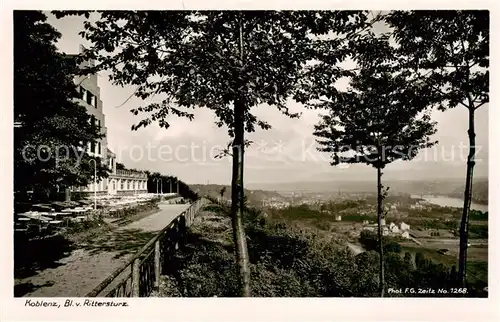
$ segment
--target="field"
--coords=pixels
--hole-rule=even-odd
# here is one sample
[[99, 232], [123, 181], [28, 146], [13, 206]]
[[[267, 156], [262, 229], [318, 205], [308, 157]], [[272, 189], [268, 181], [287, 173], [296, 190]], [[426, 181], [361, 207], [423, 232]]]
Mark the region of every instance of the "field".
[[[397, 224], [404, 222], [411, 225], [411, 233], [421, 244], [421, 246], [410, 240], [397, 242], [402, 246], [402, 253], [408, 252], [414, 257], [418, 252], [435, 263], [445, 265], [449, 267], [456, 266], [458, 261], [459, 241], [457, 230], [461, 213], [459, 209], [430, 205], [417, 209], [410, 207], [419, 200], [402, 197], [393, 197], [386, 203], [398, 206], [390, 210], [386, 223], [393, 222]], [[284, 209], [268, 211], [271, 217], [290, 223], [303, 230], [312, 231], [318, 234], [328, 236], [341, 244], [359, 245], [359, 237], [365, 222], [376, 223], [376, 215], [373, 205], [374, 200], [349, 200], [335, 203], [331, 202], [319, 205], [308, 205], [292, 206]], [[468, 264], [467, 273], [468, 281], [480, 289], [487, 285], [488, 275], [488, 214], [474, 211], [471, 214], [469, 230]], [[341, 215], [341, 221], [337, 220], [337, 215]]]

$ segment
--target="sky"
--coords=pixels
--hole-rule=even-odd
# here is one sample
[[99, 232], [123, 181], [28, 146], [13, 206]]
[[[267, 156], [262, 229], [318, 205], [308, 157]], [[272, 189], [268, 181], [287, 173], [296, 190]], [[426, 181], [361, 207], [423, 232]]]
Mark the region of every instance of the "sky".
[[[194, 109], [194, 121], [175, 117], [169, 119], [170, 127], [165, 129], [153, 124], [133, 132], [130, 127], [141, 120], [141, 115], [133, 115], [130, 110], [148, 103], [131, 96], [136, 87], [121, 87], [112, 85], [106, 72], [100, 72], [98, 79], [107, 127], [108, 148], [117, 154], [118, 161], [124, 163], [126, 167], [160, 172], [167, 175], [173, 175], [188, 183], [230, 184], [231, 178], [231, 161], [229, 157], [214, 158], [228, 144], [227, 128], [218, 128], [215, 123], [216, 118], [213, 112], [207, 109]], [[329, 165], [329, 156], [315, 150], [313, 128], [319, 120], [319, 111], [308, 110], [296, 102], [289, 101], [290, 112], [302, 112], [300, 119], [289, 119], [273, 107], [262, 105], [254, 108], [255, 114], [272, 125], [272, 129], [266, 131], [259, 129], [246, 135], [248, 139], [254, 142], [246, 151], [245, 162], [245, 183], [256, 183], [347, 180], [376, 180], [376, 173], [373, 168], [363, 165], [343, 165], [334, 167]], [[467, 147], [468, 112], [465, 107], [460, 106], [445, 112], [434, 111], [432, 117], [437, 123], [437, 133], [432, 138], [440, 142], [432, 148], [424, 150], [412, 161], [398, 161], [388, 165], [384, 172], [387, 180], [399, 179], [403, 180], [465, 178]], [[70, 54], [76, 54], [80, 44], [90, 45], [77, 34], [83, 27], [81, 17], [67, 17], [59, 20], [48, 13], [48, 21], [63, 35], [57, 44], [59, 51]], [[477, 158], [475, 177], [488, 177], [488, 104], [475, 111]]]

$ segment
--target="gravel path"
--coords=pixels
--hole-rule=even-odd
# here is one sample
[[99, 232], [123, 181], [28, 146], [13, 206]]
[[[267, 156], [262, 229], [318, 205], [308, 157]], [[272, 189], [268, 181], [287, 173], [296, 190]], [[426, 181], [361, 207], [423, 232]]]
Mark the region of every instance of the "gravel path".
[[119, 228], [122, 229], [140, 229], [144, 231], [157, 231], [163, 229], [167, 225], [179, 214], [183, 211], [187, 209], [189, 205], [181, 204], [178, 205], [174, 204], [160, 204], [159, 206], [161, 210], [160, 212], [147, 217], [135, 222], [133, 222], [126, 226]]
[[106, 231], [83, 244], [72, 245], [70, 250], [61, 258], [39, 271], [35, 275], [15, 280], [15, 296], [36, 297], [83, 297], [88, 293], [110, 274], [124, 263], [139, 249], [147, 243], [149, 239], [153, 237], [156, 232], [162, 229], [190, 205], [174, 205], [160, 204], [160, 211], [149, 216], [124, 226]]
[[353, 244], [349, 242], [348, 241], [347, 245], [349, 248], [354, 254], [355, 255], [357, 255], [365, 251], [361, 246]]

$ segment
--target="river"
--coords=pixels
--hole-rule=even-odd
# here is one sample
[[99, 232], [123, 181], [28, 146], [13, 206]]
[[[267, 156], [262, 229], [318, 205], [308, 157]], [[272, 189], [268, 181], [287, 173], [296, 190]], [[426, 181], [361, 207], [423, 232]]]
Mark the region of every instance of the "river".
[[[463, 206], [463, 199], [441, 196], [426, 195], [422, 196], [418, 195], [412, 195], [411, 198], [417, 198], [422, 199], [430, 203], [438, 205], [445, 207], [449, 207], [462, 208]], [[488, 211], [488, 205], [478, 204], [471, 201], [471, 209], [486, 212]]]

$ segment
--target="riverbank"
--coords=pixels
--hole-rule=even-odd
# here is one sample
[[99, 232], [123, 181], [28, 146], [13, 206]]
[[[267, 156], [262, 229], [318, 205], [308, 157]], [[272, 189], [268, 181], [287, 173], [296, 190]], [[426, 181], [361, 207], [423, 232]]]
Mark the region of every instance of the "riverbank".
[[[444, 207], [463, 208], [463, 199], [450, 197], [446, 196], [426, 195], [411, 195], [412, 198], [417, 199], [421, 199], [432, 204], [438, 205]], [[471, 209], [483, 212], [488, 212], [488, 204], [479, 204], [471, 201]]]

